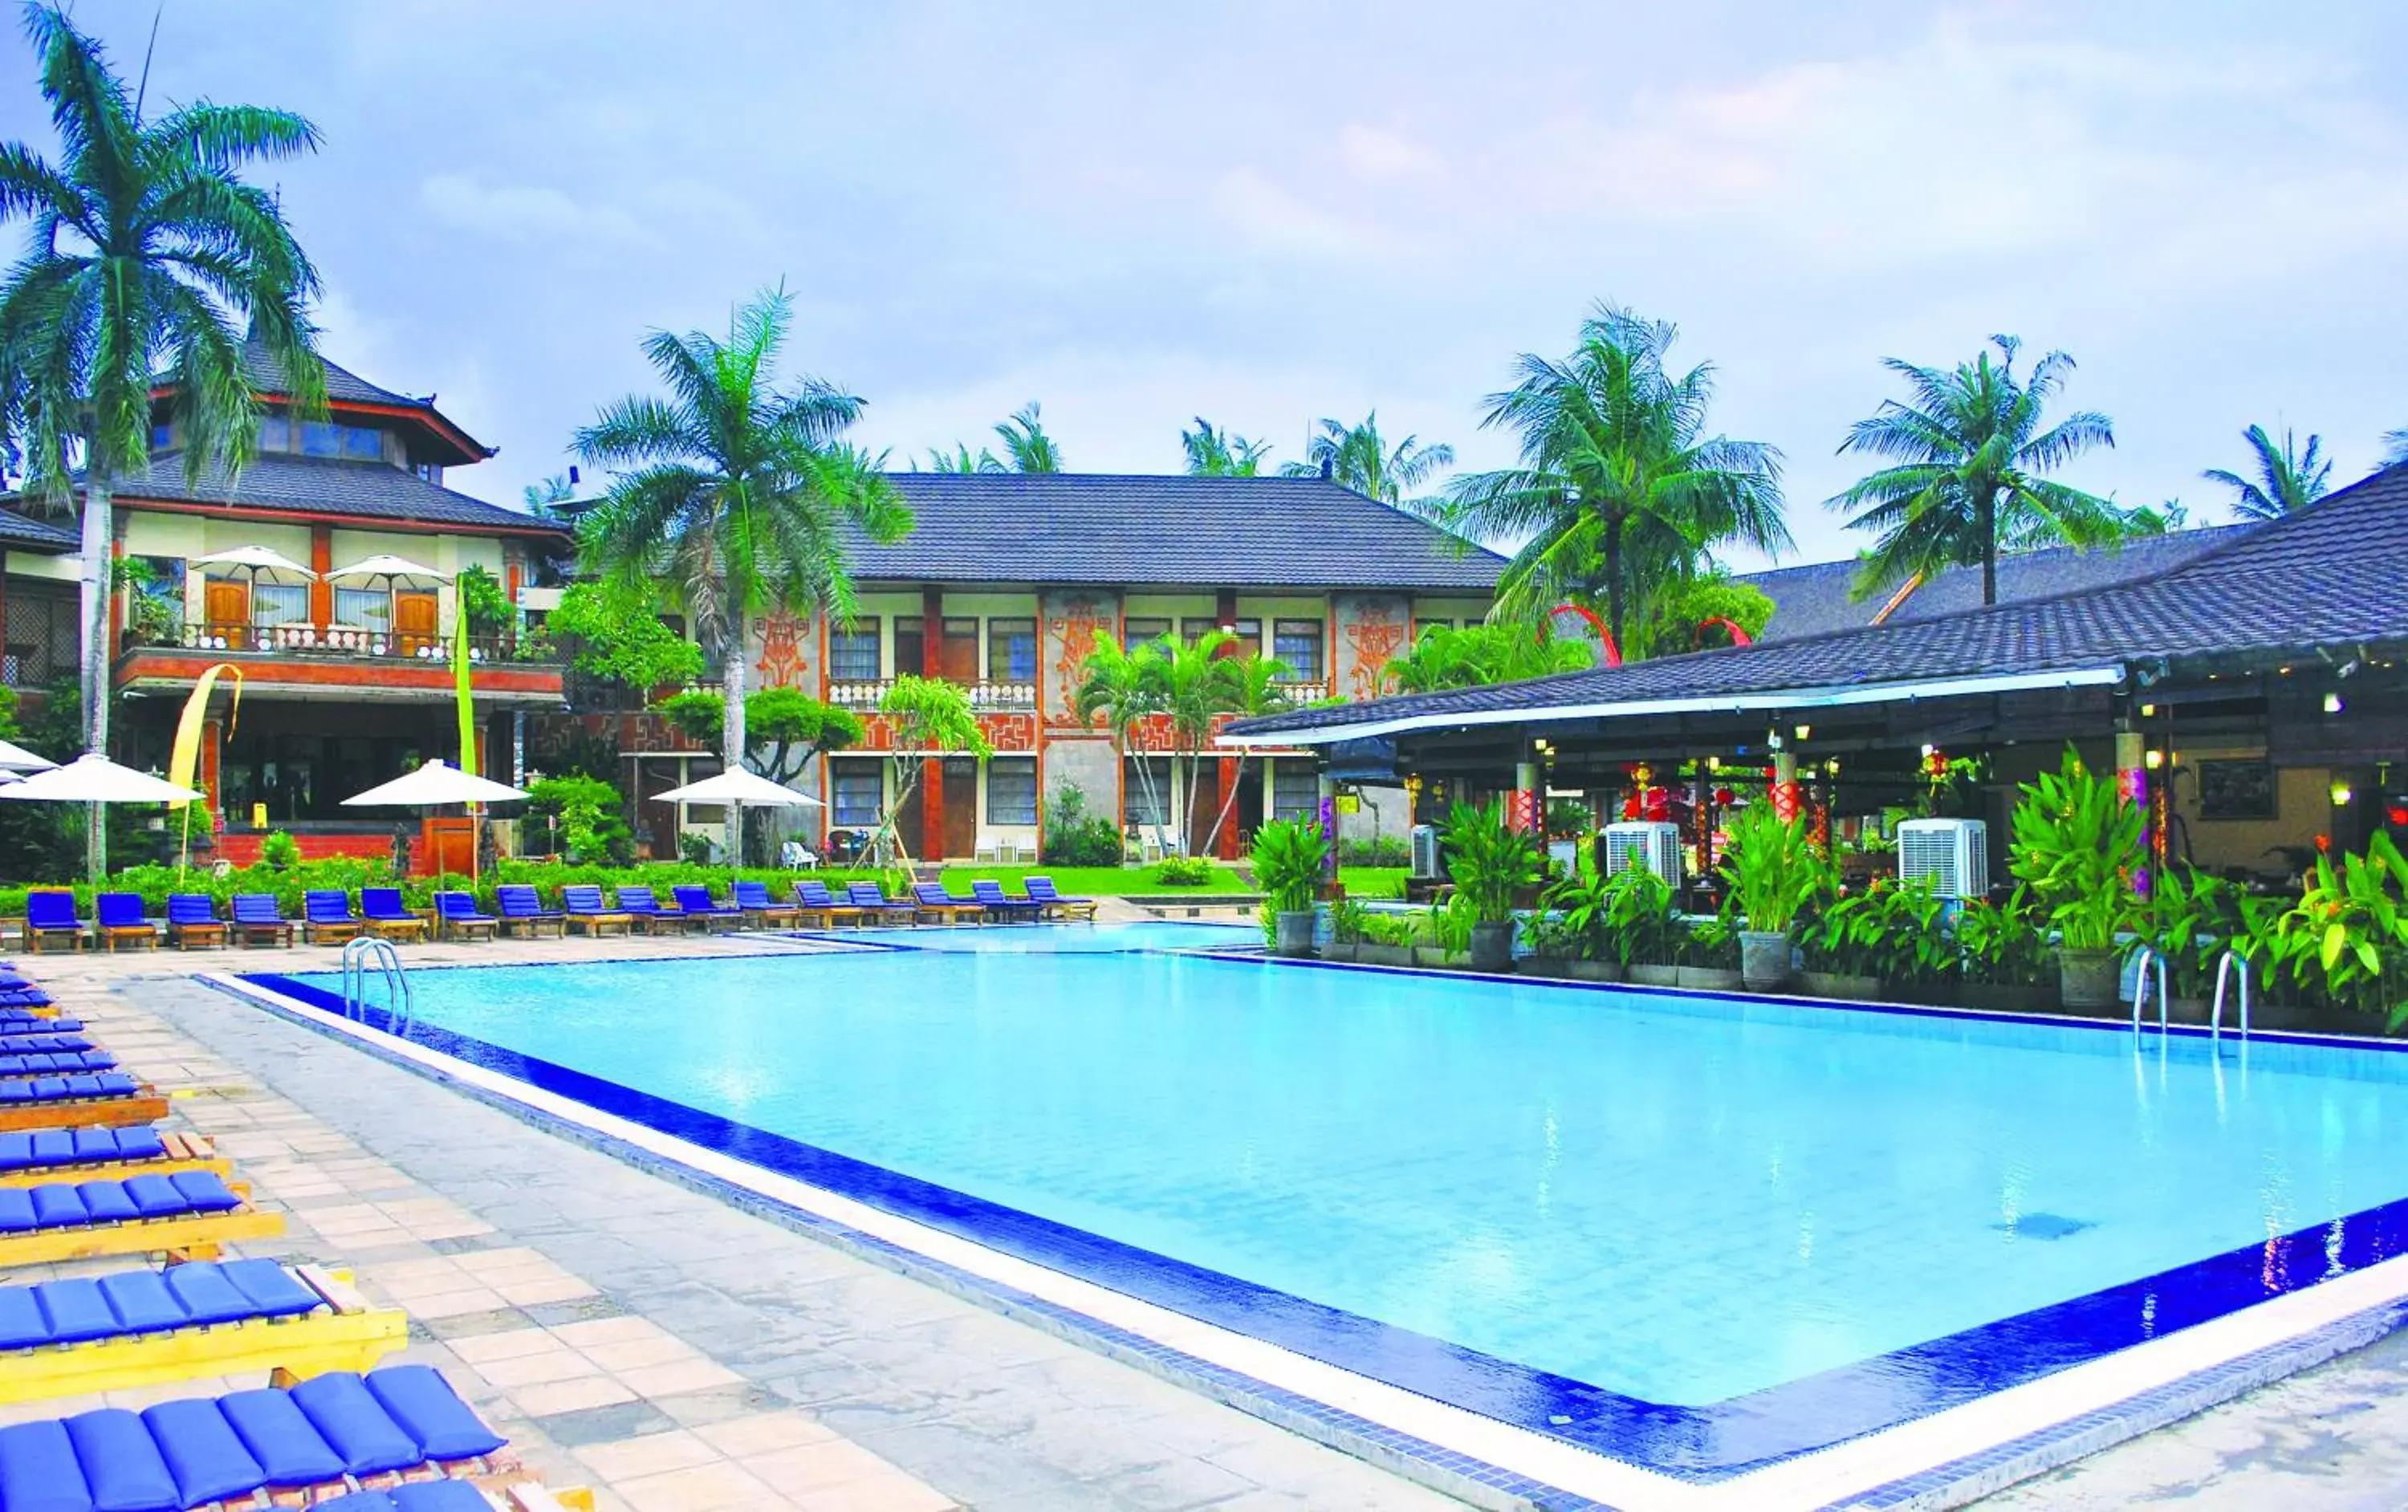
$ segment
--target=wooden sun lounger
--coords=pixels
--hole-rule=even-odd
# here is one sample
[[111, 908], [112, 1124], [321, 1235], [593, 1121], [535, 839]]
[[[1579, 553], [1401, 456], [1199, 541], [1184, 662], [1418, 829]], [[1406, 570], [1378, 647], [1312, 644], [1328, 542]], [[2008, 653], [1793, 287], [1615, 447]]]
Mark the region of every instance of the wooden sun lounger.
[[152, 1123], [165, 1120], [169, 1110], [167, 1099], [150, 1085], [142, 1082], [132, 1095], [53, 1100], [0, 1105], [0, 1132], [88, 1126], [120, 1126]]
[[318, 1296], [320, 1305], [311, 1312], [122, 1334], [71, 1344], [45, 1344], [0, 1351], [0, 1403], [16, 1403], [258, 1372], [268, 1373], [278, 1386], [336, 1371], [364, 1372], [408, 1345], [408, 1316], [400, 1309], [373, 1307], [350, 1283], [349, 1274], [298, 1263], [285, 1268], [290, 1276]]
[[231, 1182], [226, 1185], [242, 1202], [236, 1208], [220, 1212], [198, 1212], [103, 1224], [57, 1227], [0, 1235], [0, 1268], [110, 1256], [163, 1254], [173, 1260], [208, 1260], [217, 1258], [224, 1243], [279, 1236], [285, 1229], [284, 1214], [252, 1206], [248, 1183]]
[[119, 1180], [145, 1174], [171, 1175], [186, 1171], [210, 1171], [224, 1178], [231, 1176], [232, 1162], [217, 1154], [212, 1143], [206, 1135], [166, 1131], [161, 1134], [164, 1155], [145, 1160], [110, 1159], [73, 1163], [61, 1163], [0, 1172], [0, 1187], [30, 1187], [56, 1181]]

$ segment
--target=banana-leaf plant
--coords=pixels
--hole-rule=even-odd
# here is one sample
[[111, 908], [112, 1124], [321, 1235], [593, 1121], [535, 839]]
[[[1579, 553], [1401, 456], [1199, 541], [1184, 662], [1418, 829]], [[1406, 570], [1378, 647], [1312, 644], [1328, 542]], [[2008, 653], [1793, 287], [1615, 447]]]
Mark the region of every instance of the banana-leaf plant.
[[2041, 773], [2023, 792], [2013, 819], [2014, 841], [2010, 868], [2045, 909], [2067, 951], [2112, 950], [2118, 932], [2130, 922], [2137, 906], [2132, 879], [2143, 862], [2143, 816], [2110, 777], [2091, 773], [2070, 746], [2058, 773]]
[[2329, 996], [2335, 1004], [2368, 1015], [2382, 1014], [2391, 1029], [2408, 1021], [2408, 863], [2386, 834], [2377, 833], [2365, 855], [2347, 855], [2337, 868], [2329, 855], [2319, 855], [2301, 900], [2279, 920], [2274, 938], [2274, 952], [2287, 963], [2294, 979]]

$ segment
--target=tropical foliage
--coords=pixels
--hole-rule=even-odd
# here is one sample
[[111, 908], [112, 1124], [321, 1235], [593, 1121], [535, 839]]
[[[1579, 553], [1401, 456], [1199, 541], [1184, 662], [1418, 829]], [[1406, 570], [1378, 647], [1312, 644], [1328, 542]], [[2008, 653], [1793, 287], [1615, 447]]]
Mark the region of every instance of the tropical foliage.
[[1795, 920], [1830, 890], [1835, 880], [1829, 867], [1812, 844], [1802, 817], [1781, 818], [1769, 802], [1757, 802], [1737, 811], [1728, 823], [1728, 844], [1721, 872], [1730, 887], [1730, 896], [1747, 929], [1769, 934], [1786, 934]]
[[[1192, 802], [1185, 801], [1197, 779], [1202, 745], [1222, 715], [1268, 713], [1284, 706], [1285, 665], [1275, 659], [1226, 655], [1235, 637], [1216, 629], [1185, 645], [1166, 637], [1125, 649], [1113, 635], [1102, 632], [1082, 667], [1082, 681], [1073, 693], [1073, 709], [1083, 722], [1102, 717], [1124, 757], [1135, 752], [1137, 730], [1151, 717], [1162, 717], [1171, 732], [1170, 792], [1158, 793], [1150, 761], [1137, 763], [1137, 777], [1154, 821], [1157, 847], [1168, 851], [1173, 846], [1161, 820], [1167, 811], [1173, 816], [1181, 852], [1192, 849]], [[1215, 843], [1229, 806], [1226, 802], [1210, 835]]]
[[1484, 425], [1518, 433], [1519, 465], [1455, 479], [1440, 519], [1480, 538], [1520, 543], [1498, 585], [1498, 618], [1532, 621], [1570, 596], [1602, 599], [1609, 630], [1619, 646], [1637, 609], [1708, 568], [1715, 547], [1736, 543], [1776, 553], [1792, 544], [1782, 516], [1777, 449], [1707, 434], [1713, 369], [1704, 364], [1677, 376], [1665, 366], [1676, 329], [1602, 305], [1582, 327], [1574, 351], [1564, 361], [1524, 353], [1516, 387], [1491, 396]]
[[1423, 692], [1478, 686], [1590, 669], [1597, 663], [1591, 647], [1580, 641], [1555, 639], [1545, 620], [1537, 623], [1484, 623], [1461, 627], [1433, 626], [1426, 630], [1405, 654], [1390, 661], [1385, 673], [1400, 692]]
[[2058, 773], [2042, 773], [2021, 789], [2023, 795], [2014, 813], [2011, 870], [2030, 891], [2071, 951], [2108, 950], [2135, 913], [2134, 877], [2144, 862], [2143, 815], [2124, 795], [2114, 778], [2092, 773], [2069, 745]]
[[869, 849], [876, 855], [891, 844], [896, 855], [908, 857], [910, 852], [896, 821], [918, 790], [925, 766], [925, 751], [964, 752], [983, 764], [994, 752], [979, 723], [967, 689], [949, 681], [905, 674], [893, 679], [880, 699], [879, 709], [887, 720], [891, 736], [887, 789], [890, 801]]
[[1929, 577], [1951, 566], [1980, 564], [1985, 604], [1996, 603], [1998, 553], [2058, 543], [2087, 547], [2119, 540], [2127, 521], [2113, 504], [2043, 476], [2095, 447], [2114, 445], [2112, 423], [2104, 414], [2081, 410], [2043, 429], [2043, 414], [2075, 364], [2069, 355], [2052, 350], [2022, 378], [2014, 372], [2018, 338], [1995, 335], [1998, 361], [1987, 350], [1948, 371], [1885, 358], [1885, 365], [1906, 381], [1910, 401], [1885, 400], [1875, 415], [1854, 424], [1841, 449], [1892, 462], [1827, 502], [1830, 507], [1850, 511], [1849, 526], [1877, 534], [1856, 585], [1860, 596], [1886, 590], [1914, 576]]
[[[745, 705], [746, 736], [756, 753], [753, 759], [759, 775], [775, 783], [785, 785], [803, 774], [816, 756], [857, 746], [866, 734], [862, 720], [852, 710], [813, 698], [794, 687], [774, 687], [749, 692]], [[688, 688], [661, 701], [653, 706], [681, 734], [708, 748], [719, 747], [724, 732], [724, 704], [717, 693]]]
[[930, 471], [944, 473], [981, 474], [1053, 474], [1064, 471], [1060, 449], [1041, 423], [1040, 406], [1033, 401], [993, 429], [1005, 449], [1000, 455], [983, 447], [974, 455], [966, 444], [958, 444], [952, 453], [938, 449], [927, 453]]
[[2329, 854], [2319, 855], [2300, 902], [2279, 920], [2273, 936], [2273, 954], [2298, 980], [2319, 988], [2335, 1001], [2362, 1013], [2381, 1015], [2394, 1030], [2408, 1020], [2408, 863], [2387, 834], [2376, 833], [2365, 855], [2348, 855], [2337, 867]]
[[1440, 834], [1447, 871], [1458, 896], [1466, 899], [1479, 923], [1499, 923], [1512, 920], [1515, 893], [1541, 880], [1543, 853], [1538, 836], [1506, 823], [1501, 802], [1482, 806], [1455, 803]]
[[1760, 636], [1776, 610], [1772, 599], [1754, 585], [1737, 580], [1717, 566], [1710, 566], [1698, 575], [1652, 596], [1627, 628], [1625, 643], [1619, 647], [1626, 663], [1737, 644], [1734, 626], [1751, 641]]
[[1257, 477], [1270, 449], [1268, 442], [1254, 441], [1234, 432], [1220, 429], [1199, 415], [1193, 430], [1182, 430], [1181, 436], [1186, 473], [1191, 476], [1229, 477]]
[[[617, 471], [603, 500], [580, 521], [579, 543], [583, 563], [626, 601], [673, 586], [720, 665], [724, 711], [721, 760], [732, 771], [746, 755], [744, 625], [753, 612], [774, 606], [803, 614], [827, 609], [849, 619], [854, 604], [841, 533], [848, 523], [876, 541], [895, 540], [910, 529], [910, 512], [872, 460], [838, 439], [860, 414], [862, 401], [815, 378], [790, 392], [775, 387], [774, 370], [791, 323], [791, 302], [781, 287], [737, 308], [724, 340], [702, 332], [652, 334], [643, 347], [669, 396], [630, 396], [609, 407], [575, 438], [586, 462]], [[740, 855], [740, 814], [729, 805], [725, 843], [731, 857]]]
[[702, 649], [665, 624], [654, 610], [649, 593], [615, 592], [601, 582], [584, 581], [569, 586], [545, 620], [544, 632], [566, 651], [575, 666], [592, 676], [614, 680], [640, 692], [659, 687], [690, 683], [700, 677], [705, 666]]
[[1325, 877], [1329, 856], [1329, 843], [1317, 823], [1300, 820], [1270, 820], [1258, 827], [1253, 839], [1250, 866], [1256, 886], [1267, 895], [1266, 906], [1269, 911], [1296, 913], [1311, 910]]
[[1331, 418], [1321, 419], [1307, 444], [1304, 461], [1282, 464], [1282, 476], [1297, 477], [1324, 476], [1365, 496], [1396, 506], [1408, 504], [1411, 494], [1440, 471], [1454, 464], [1454, 449], [1444, 442], [1425, 444], [1411, 434], [1391, 446], [1379, 431], [1375, 411], [1358, 424], [1349, 425]]
[[1122, 863], [1125, 849], [1121, 826], [1110, 816], [1091, 812], [1084, 791], [1072, 783], [1054, 788], [1046, 805], [1039, 851], [1042, 864], [1076, 866], [1116, 866]]
[[[107, 749], [111, 501], [119, 480], [148, 472], [155, 384], [171, 383], [185, 478], [195, 484], [215, 466], [235, 473], [254, 454], [260, 408], [245, 335], [280, 372], [294, 406], [306, 414], [323, 410], [323, 378], [306, 305], [319, 291], [318, 276], [283, 219], [276, 194], [242, 181], [241, 169], [313, 151], [319, 137], [307, 119], [279, 109], [195, 102], [148, 118], [101, 47], [54, 7], [30, 6], [25, 23], [63, 157], [54, 164], [21, 142], [0, 147], [0, 218], [31, 222], [30, 247], [0, 282], [0, 392], [7, 464], [22, 472], [25, 492], [68, 509], [81, 492], [81, 699], [87, 749]], [[104, 825], [90, 825], [86, 863], [95, 879], [105, 869]]]
[[2296, 449], [2294, 435], [2286, 429], [2278, 447], [2264, 427], [2253, 423], [2243, 435], [2252, 452], [2253, 478], [2221, 467], [2208, 470], [2201, 476], [2232, 491], [2234, 512], [2243, 520], [2272, 521], [2310, 506], [2329, 492], [2332, 462], [2323, 453], [2320, 435], [2311, 435], [2303, 450]]

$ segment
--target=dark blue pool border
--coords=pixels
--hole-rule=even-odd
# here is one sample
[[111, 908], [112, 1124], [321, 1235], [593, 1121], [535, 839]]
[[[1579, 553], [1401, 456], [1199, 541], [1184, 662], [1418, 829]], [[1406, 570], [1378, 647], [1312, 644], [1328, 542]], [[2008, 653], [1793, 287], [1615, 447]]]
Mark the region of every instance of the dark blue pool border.
[[[2143, 1278], [1702, 1407], [1654, 1403], [1512, 1362], [1028, 1214], [434, 1025], [408, 1021], [399, 1032], [408, 1041], [645, 1127], [1030, 1262], [1497, 1420], [1688, 1482], [1713, 1483], [1945, 1409], [2408, 1253], [2408, 1200], [2384, 1205]], [[345, 1006], [336, 994], [280, 973], [247, 973], [237, 978], [338, 1018]], [[2032, 1017], [1942, 1009], [1929, 1015], [2032, 1023]], [[391, 1015], [372, 1006], [364, 1013], [368, 1026], [394, 1034]], [[1921, 1012], [1899, 1005], [1865, 1005], [1888, 1011]]]

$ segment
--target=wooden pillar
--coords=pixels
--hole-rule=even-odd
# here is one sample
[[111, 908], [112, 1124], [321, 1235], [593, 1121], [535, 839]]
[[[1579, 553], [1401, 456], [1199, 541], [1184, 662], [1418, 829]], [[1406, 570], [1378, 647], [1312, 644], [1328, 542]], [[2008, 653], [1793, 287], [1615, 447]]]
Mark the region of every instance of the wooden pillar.
[[[923, 803], [922, 828], [918, 851], [923, 860], [942, 860], [945, 799], [941, 753], [933, 753], [924, 758], [921, 788]], [[925, 587], [923, 593], [923, 677], [933, 679], [941, 676], [943, 595], [940, 588]]]
[[309, 586], [309, 605], [310, 623], [322, 632], [332, 623], [333, 585], [325, 577], [332, 569], [331, 526], [316, 524], [311, 527], [310, 569], [318, 575]]
[[212, 815], [222, 811], [220, 781], [221, 774], [222, 724], [214, 719], [204, 721], [197, 754], [197, 777], [200, 789], [204, 792], [207, 810]]
[[1219, 835], [1215, 853], [1223, 860], [1236, 861], [1240, 855], [1239, 838], [1240, 816], [1230, 797], [1239, 780], [1237, 757], [1224, 756], [1218, 760], [1218, 801], [1213, 810], [1217, 818], [1224, 804], [1229, 806], [1229, 813]]

